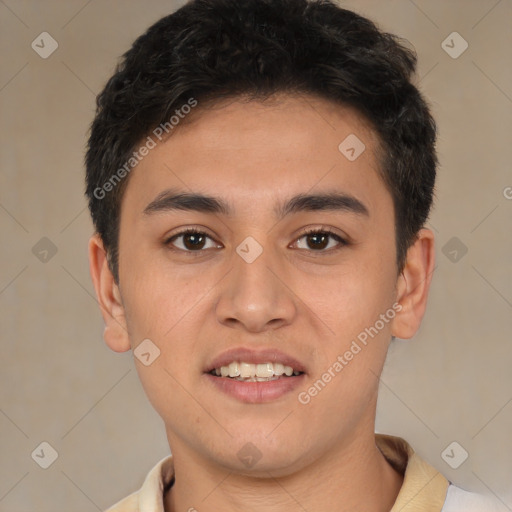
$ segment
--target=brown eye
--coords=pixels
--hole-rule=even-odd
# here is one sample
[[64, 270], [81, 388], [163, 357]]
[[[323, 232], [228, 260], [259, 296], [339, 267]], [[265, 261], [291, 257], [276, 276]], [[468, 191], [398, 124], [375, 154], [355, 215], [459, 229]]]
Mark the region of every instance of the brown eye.
[[169, 240], [166, 241], [166, 244], [170, 244], [177, 248], [177, 249], [189, 252], [199, 252], [204, 249], [215, 247], [220, 247], [205, 233], [194, 230], [187, 230], [172, 236]]
[[183, 236], [183, 244], [187, 249], [191, 250], [202, 249], [205, 244], [206, 238], [203, 234], [191, 233]]
[[[340, 247], [346, 245], [346, 241], [338, 235], [329, 231], [320, 231], [310, 231], [302, 235], [297, 241], [298, 248], [307, 250], [327, 252], [325, 249], [331, 249]], [[305, 243], [301, 247], [300, 241], [305, 238]]]
[[325, 249], [328, 245], [330, 235], [322, 233], [318, 233], [316, 234], [311, 234], [306, 236], [308, 246], [312, 249]]

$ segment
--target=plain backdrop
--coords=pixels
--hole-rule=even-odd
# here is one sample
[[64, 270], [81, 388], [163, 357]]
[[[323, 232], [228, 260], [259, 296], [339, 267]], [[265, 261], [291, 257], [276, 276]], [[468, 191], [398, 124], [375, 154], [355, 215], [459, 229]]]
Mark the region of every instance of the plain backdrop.
[[[131, 353], [115, 354], [102, 341], [103, 324], [88, 273], [87, 242], [93, 230], [83, 193], [83, 157], [88, 127], [93, 118], [95, 97], [111, 74], [119, 57], [150, 24], [182, 4], [174, 1], [69, 0], [0, 0], [1, 65], [0, 70], [1, 153], [0, 198], [1, 253], [0, 258], [0, 512], [86, 512], [104, 509], [140, 486], [148, 470], [169, 452], [162, 422], [149, 404], [138, 381]], [[511, 238], [512, 212], [511, 134], [512, 130], [512, 2], [508, 0], [355, 0], [341, 3], [373, 19], [384, 29], [407, 39], [419, 56], [418, 83], [430, 102], [439, 126], [439, 173], [435, 206], [429, 226], [435, 231], [437, 262], [426, 318], [415, 340], [394, 342], [382, 377], [376, 430], [406, 438], [420, 455], [460, 487], [495, 494], [512, 510], [512, 353], [511, 346], [512, 318]], [[454, 470], [441, 454], [454, 441], [456, 459], [468, 452], [468, 458]], [[44, 441], [58, 454], [54, 463], [45, 470], [38, 463], [37, 453], [53, 454]], [[39, 55], [53, 46], [45, 31], [59, 46], [47, 59]]]

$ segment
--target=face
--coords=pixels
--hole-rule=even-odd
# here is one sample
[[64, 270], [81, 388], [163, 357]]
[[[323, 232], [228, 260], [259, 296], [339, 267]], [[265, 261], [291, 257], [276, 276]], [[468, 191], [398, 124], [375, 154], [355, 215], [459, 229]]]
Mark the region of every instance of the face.
[[281, 96], [278, 101], [264, 103], [232, 101], [204, 111], [155, 148], [133, 169], [122, 200], [119, 245], [119, 288], [117, 293], [127, 333], [122, 334], [133, 349], [148, 338], [151, 355], [158, 348], [161, 354], [148, 365], [134, 360], [147, 396], [164, 421], [174, 457], [186, 454], [232, 470], [286, 474], [340, 451], [345, 443], [373, 430], [378, 382], [391, 336], [400, 314], [401, 289], [397, 280], [393, 201], [377, 171], [376, 136], [355, 112], [313, 97]]

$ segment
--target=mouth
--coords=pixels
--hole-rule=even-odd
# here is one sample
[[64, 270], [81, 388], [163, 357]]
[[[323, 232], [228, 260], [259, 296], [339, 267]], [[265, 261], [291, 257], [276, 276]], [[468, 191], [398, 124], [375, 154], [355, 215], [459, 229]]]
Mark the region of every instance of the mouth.
[[235, 399], [239, 402], [250, 403], [264, 403], [274, 401], [290, 393], [303, 383], [306, 376], [306, 368], [296, 359], [280, 351], [273, 349], [261, 350], [257, 351], [253, 349], [232, 349], [213, 360], [204, 370], [205, 377], [215, 389], [230, 397]]

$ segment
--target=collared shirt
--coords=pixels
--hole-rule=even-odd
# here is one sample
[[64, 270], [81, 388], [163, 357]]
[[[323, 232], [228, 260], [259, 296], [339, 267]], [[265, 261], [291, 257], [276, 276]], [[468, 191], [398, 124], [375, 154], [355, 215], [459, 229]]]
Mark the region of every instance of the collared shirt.
[[[376, 444], [391, 466], [404, 476], [403, 483], [395, 502], [390, 512], [505, 512], [509, 510], [505, 506], [489, 497], [465, 491], [452, 484], [438, 471], [418, 456], [409, 444], [403, 438], [381, 434], [375, 434]], [[164, 512], [163, 498], [164, 494], [173, 484], [174, 474], [172, 455], [163, 459], [150, 470], [140, 490], [130, 495], [108, 509], [106, 512]]]

